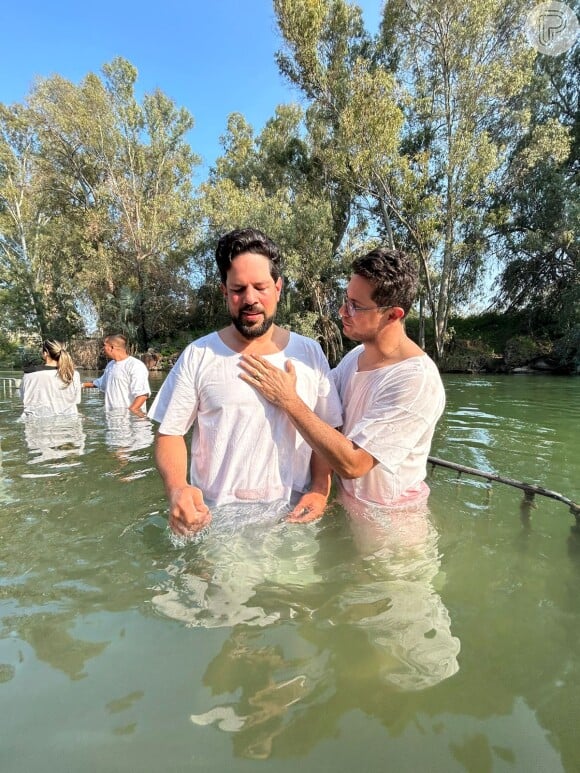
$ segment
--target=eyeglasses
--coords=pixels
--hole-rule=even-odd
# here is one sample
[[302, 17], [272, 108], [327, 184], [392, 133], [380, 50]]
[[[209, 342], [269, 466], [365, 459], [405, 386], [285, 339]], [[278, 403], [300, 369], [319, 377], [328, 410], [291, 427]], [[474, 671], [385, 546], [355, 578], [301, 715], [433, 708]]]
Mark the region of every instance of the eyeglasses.
[[368, 307], [358, 306], [353, 303], [347, 296], [344, 296], [343, 301], [343, 305], [349, 317], [354, 317], [357, 313], [371, 310], [384, 309], [391, 308], [391, 306], [376, 306]]

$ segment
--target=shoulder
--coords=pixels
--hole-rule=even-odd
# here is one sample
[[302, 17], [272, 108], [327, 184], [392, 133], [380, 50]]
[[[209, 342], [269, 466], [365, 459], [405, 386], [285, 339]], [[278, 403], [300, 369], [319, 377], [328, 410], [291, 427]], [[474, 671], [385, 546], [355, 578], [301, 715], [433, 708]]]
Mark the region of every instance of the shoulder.
[[130, 356], [123, 360], [118, 363], [122, 369], [131, 372], [148, 372], [147, 365], [139, 359], [133, 356]]
[[217, 332], [214, 332], [195, 340], [189, 343], [181, 353], [170, 371], [171, 378], [180, 378], [195, 379], [201, 368], [210, 367], [216, 360], [231, 357], [231, 353], [223, 343]]
[[359, 357], [364, 348], [362, 344], [355, 347], [345, 354], [334, 370], [335, 372], [340, 373], [346, 372], [357, 365]]
[[441, 381], [439, 371], [433, 360], [426, 354], [422, 354], [405, 359], [393, 366], [391, 370], [399, 375], [405, 375], [411, 378], [415, 376], [425, 378]]
[[28, 372], [23, 375], [23, 380], [30, 381], [42, 380], [48, 378], [57, 373], [56, 368], [50, 368], [42, 366], [37, 369]]
[[306, 355], [319, 359], [321, 358], [326, 359], [322, 349], [319, 343], [313, 339], [291, 331], [286, 349], [287, 353], [291, 356], [296, 356], [296, 353], [301, 352]]
[[213, 332], [204, 336], [189, 343], [181, 353], [177, 362], [189, 362], [198, 360], [205, 352], [222, 353], [227, 350], [217, 332]]
[[437, 367], [428, 355], [424, 354], [416, 357], [411, 357], [385, 369], [381, 369], [382, 377], [377, 384], [377, 392], [394, 401], [401, 400], [406, 403], [425, 408], [429, 405], [438, 405], [444, 402], [444, 387]]

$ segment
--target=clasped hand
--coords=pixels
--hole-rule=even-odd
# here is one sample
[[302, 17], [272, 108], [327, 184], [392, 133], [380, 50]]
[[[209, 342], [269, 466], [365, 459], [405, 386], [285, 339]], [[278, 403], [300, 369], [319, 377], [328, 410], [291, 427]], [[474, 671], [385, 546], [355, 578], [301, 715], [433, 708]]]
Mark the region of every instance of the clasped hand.
[[209, 525], [212, 519], [211, 513], [204, 501], [202, 491], [196, 487], [188, 485], [172, 490], [169, 497], [169, 527], [176, 533], [185, 536], [199, 531]]

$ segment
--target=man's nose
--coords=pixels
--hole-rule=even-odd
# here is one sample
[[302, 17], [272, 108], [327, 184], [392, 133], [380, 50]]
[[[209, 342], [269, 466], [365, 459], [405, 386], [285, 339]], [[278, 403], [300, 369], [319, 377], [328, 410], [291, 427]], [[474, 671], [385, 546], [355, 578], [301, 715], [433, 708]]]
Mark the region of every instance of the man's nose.
[[244, 297], [244, 301], [246, 305], [253, 305], [257, 303], [259, 297], [257, 292], [253, 287], [249, 287], [245, 289]]

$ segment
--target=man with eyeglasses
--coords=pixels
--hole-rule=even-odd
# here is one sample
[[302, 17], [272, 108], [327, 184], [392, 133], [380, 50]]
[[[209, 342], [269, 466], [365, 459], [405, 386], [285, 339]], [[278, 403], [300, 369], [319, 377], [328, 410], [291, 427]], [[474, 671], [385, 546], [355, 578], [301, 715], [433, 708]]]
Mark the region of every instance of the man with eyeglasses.
[[[286, 520], [305, 523], [322, 515], [330, 490], [331, 469], [312, 450], [298, 433], [286, 415], [239, 380], [240, 357], [247, 352], [258, 355], [273, 368], [281, 368], [291, 359], [294, 363], [296, 389], [308, 410], [333, 426], [340, 426], [342, 422], [340, 401], [330, 374], [330, 370], [319, 343], [273, 324], [282, 288], [279, 248], [269, 237], [255, 229], [247, 228], [226, 233], [217, 243], [216, 260], [221, 279], [221, 289], [227, 303], [232, 324], [192, 342], [183, 352], [158, 393], [148, 416], [160, 424], [156, 440], [156, 464], [164, 482], [169, 504], [169, 526], [177, 534], [186, 537], [210, 525], [212, 507], [266, 504], [276, 514], [277, 504], [294, 507]], [[187, 481], [187, 453], [184, 436], [192, 428], [189, 485]]]
[[427, 459], [435, 426], [444, 409], [445, 393], [436, 364], [405, 334], [404, 319], [417, 295], [418, 272], [410, 258], [401, 251], [378, 248], [352, 262], [352, 273], [343, 303], [339, 309], [344, 335], [360, 344], [345, 356], [333, 373], [343, 406], [344, 420], [342, 433], [330, 427], [308, 410], [294, 390], [294, 369], [291, 362], [286, 362], [285, 371], [274, 369], [260, 357], [249, 355], [243, 357], [241, 378], [284, 411], [308, 443], [337, 473], [342, 491], [353, 499], [374, 505], [398, 506], [424, 499], [430, 491], [425, 483]]
[[97, 388], [105, 394], [105, 408], [106, 412], [127, 410], [140, 418], [144, 418], [146, 414], [146, 401], [151, 392], [148, 377], [148, 369], [142, 361], [128, 354], [127, 349], [128, 340], [124, 334], [116, 334], [105, 337], [103, 344], [103, 352], [109, 361], [102, 375], [98, 378], [82, 384], [83, 388]]

